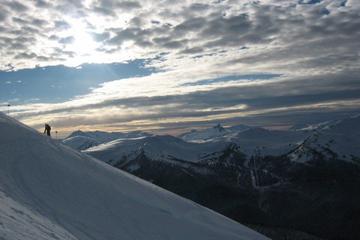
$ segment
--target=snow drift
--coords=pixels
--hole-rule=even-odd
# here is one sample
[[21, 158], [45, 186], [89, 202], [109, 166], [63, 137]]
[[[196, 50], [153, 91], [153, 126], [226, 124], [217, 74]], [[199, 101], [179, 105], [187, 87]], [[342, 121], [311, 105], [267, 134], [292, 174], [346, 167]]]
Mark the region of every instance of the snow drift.
[[0, 238], [9, 240], [16, 239], [93, 239], [105, 240], [118, 239], [156, 240], [169, 239], [204, 239], [209, 240], [214, 239], [266, 239], [265, 237], [227, 218], [189, 201], [96, 160], [55, 142], [18, 122], [0, 113]]

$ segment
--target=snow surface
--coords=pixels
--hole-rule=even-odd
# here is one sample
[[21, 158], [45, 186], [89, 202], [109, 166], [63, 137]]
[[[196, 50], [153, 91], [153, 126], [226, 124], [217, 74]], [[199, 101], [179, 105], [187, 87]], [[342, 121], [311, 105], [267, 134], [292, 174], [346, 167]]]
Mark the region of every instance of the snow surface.
[[269, 130], [264, 128], [240, 125], [224, 128], [219, 125], [214, 127], [201, 130], [193, 130], [178, 136], [185, 141], [195, 143], [207, 143], [214, 142], [220, 143], [222, 142], [235, 143], [240, 146], [241, 150], [249, 156], [253, 156], [254, 152], [260, 150], [262, 155], [278, 155], [285, 154], [306, 139], [311, 133], [304, 131], [289, 131]]
[[192, 130], [189, 132], [181, 134], [179, 137], [185, 141], [190, 142], [198, 142], [196, 143], [209, 142], [222, 141], [223, 139], [229, 135], [236, 133], [238, 131], [233, 131], [229, 129], [226, 129], [219, 124], [211, 128], [208, 128], [200, 130]]
[[79, 130], [72, 133], [66, 138], [62, 142], [66, 145], [74, 149], [79, 150], [84, 150], [91, 147], [118, 139], [134, 139], [151, 136], [153, 135], [145, 132], [136, 131], [127, 133], [117, 132], [112, 132], [94, 131], [84, 132]]
[[85, 153], [89, 153], [96, 158], [104, 160], [108, 162], [116, 160], [126, 155], [127, 160], [131, 160], [131, 157], [136, 157], [143, 151], [146, 156], [154, 160], [166, 160], [177, 159], [192, 162], [197, 162], [212, 153], [224, 150], [229, 144], [225, 142], [213, 143], [214, 142], [205, 143], [197, 143], [187, 142], [175, 137], [167, 135], [155, 136], [151, 137], [127, 140], [123, 140], [121, 139], [117, 140], [90, 148], [84, 151]]
[[60, 240], [58, 239], [105, 240], [119, 239], [126, 240], [181, 240], [186, 239], [203, 240], [267, 239], [267, 238], [219, 214], [112, 167], [60, 144], [38, 133], [34, 130], [0, 113], [0, 239], [14, 240], [35, 239]]
[[97, 145], [101, 144], [102, 143], [93, 138], [86, 136], [73, 136], [68, 138], [67, 138], [62, 141], [65, 145], [69, 146], [74, 149], [80, 150], [84, 150]]
[[198, 162], [202, 160], [206, 160], [207, 156], [215, 157], [219, 154], [230, 144], [235, 143], [240, 149], [249, 158], [254, 155], [269, 155], [278, 156], [287, 154], [294, 161], [303, 163], [313, 159], [320, 154], [327, 159], [335, 159], [359, 162], [360, 156], [360, 115], [349, 118], [324, 122], [290, 130], [271, 130], [258, 127], [252, 127], [241, 125], [225, 128], [220, 125], [211, 128], [185, 133], [179, 136], [180, 138], [169, 136], [157, 136], [145, 137], [134, 139], [119, 139], [88, 148], [84, 152], [113, 165], [120, 161], [127, 162], [138, 157], [140, 153], [145, 153], [146, 156], [152, 160], [169, 161], [180, 165], [180, 161], [174, 162], [173, 160], [181, 160], [189, 162]]
[[241, 131], [237, 132], [228, 130], [221, 130], [218, 125], [216, 130], [210, 129], [210, 133], [215, 131], [220, 132], [224, 131], [224, 135], [220, 135], [216, 138], [212, 133], [205, 136], [213, 136], [201, 141], [199, 137], [204, 136], [206, 130], [203, 130], [200, 135], [193, 132], [193, 139], [189, 141], [185, 141], [179, 138], [167, 135], [163, 136], [156, 136], [134, 139], [120, 139], [92, 147], [85, 150], [83, 152], [112, 165], [127, 163], [136, 158], [143, 153], [151, 160], [168, 162], [182, 165], [188, 162], [195, 163], [220, 156], [230, 144], [235, 143], [240, 149], [244, 153], [250, 158], [253, 154], [270, 155], [277, 155], [286, 154], [297, 146], [311, 134], [309, 132], [293, 131], [281, 131], [269, 130], [262, 128], [249, 128], [241, 127]]
[[355, 116], [345, 119], [336, 121], [321, 125], [321, 128], [318, 128], [292, 152], [289, 155], [292, 160], [298, 162], [306, 162], [314, 158], [314, 154], [321, 154], [326, 159], [335, 159], [353, 162], [356, 158], [360, 159], [360, 116]]

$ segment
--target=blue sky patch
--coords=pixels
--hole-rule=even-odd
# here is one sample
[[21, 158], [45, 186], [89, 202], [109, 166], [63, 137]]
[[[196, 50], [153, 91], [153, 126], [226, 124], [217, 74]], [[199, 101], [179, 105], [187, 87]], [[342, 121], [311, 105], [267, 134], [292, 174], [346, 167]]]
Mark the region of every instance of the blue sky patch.
[[154, 69], [144, 67], [146, 60], [135, 60], [127, 63], [95, 64], [84, 64], [77, 68], [67, 67], [62, 65], [19, 70], [10, 72], [0, 71], [0, 102], [14, 102], [19, 103], [40, 101], [53, 103], [70, 99], [75, 96], [88, 93], [90, 88], [95, 87], [104, 82], [133, 77], [150, 75]]

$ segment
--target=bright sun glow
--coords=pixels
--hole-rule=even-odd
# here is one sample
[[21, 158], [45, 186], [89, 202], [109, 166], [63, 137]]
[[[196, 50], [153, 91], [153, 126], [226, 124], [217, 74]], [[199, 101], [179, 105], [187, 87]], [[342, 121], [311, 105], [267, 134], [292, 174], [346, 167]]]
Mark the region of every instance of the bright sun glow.
[[68, 49], [76, 54], [75, 59], [79, 60], [85, 57], [88, 58], [92, 58], [96, 57], [98, 44], [93, 38], [90, 33], [88, 27], [83, 22], [75, 21], [71, 23], [71, 29], [69, 29], [69, 33], [73, 38], [74, 39], [72, 43], [68, 46]]

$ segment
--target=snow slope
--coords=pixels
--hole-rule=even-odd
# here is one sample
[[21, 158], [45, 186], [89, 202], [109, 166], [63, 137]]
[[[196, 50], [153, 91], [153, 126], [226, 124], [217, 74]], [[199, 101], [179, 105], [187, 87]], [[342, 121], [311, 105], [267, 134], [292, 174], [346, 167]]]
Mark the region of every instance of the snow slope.
[[189, 132], [181, 134], [179, 137], [185, 141], [195, 143], [206, 143], [215, 142], [219, 143], [226, 142], [230, 142], [235, 143], [241, 147], [242, 151], [249, 156], [253, 155], [255, 151], [261, 150], [261, 154], [266, 155], [278, 155], [285, 154], [308, 137], [311, 133], [304, 131], [288, 131], [270, 130], [259, 127], [240, 125], [224, 128], [220, 125], [213, 126], [215, 127], [199, 130], [193, 130]]
[[87, 136], [83, 136], [79, 135], [80, 136], [74, 136], [67, 138], [62, 141], [63, 143], [64, 144], [74, 149], [79, 150], [84, 150], [102, 143], [93, 138]]
[[91, 147], [118, 139], [131, 139], [151, 136], [151, 134], [143, 132], [137, 131], [125, 133], [119, 132], [112, 132], [94, 131], [84, 132], [79, 130], [72, 133], [66, 138], [62, 142], [66, 145], [74, 149], [79, 150], [84, 150]]
[[145, 138], [126, 140], [117, 140], [87, 149], [83, 152], [88, 153], [97, 158], [110, 162], [125, 157], [129, 160], [138, 156], [143, 151], [147, 157], [156, 160], [162, 160], [166, 161], [174, 159], [177, 159], [189, 162], [198, 162], [210, 154], [224, 150], [229, 144], [225, 142], [220, 142], [216, 143], [212, 142], [206, 143], [199, 143], [187, 142], [175, 137], [167, 135], [155, 136]]
[[0, 239], [14, 240], [19, 239], [53, 239], [110, 240], [115, 239], [130, 240], [157, 240], [170, 239], [174, 240], [193, 239], [199, 240], [254, 239], [268, 239], [263, 236], [239, 224], [194, 203], [123, 172], [101, 162], [77, 152], [50, 139], [0, 113]]
[[320, 158], [326, 160], [335, 159], [353, 162], [358, 162], [360, 158], [360, 116], [355, 116], [341, 120], [334, 121], [326, 125], [324, 124], [319, 128], [315, 129], [312, 134], [305, 140], [299, 146], [289, 153], [289, 157], [294, 161], [299, 162], [306, 162], [315, 158]]
[[225, 128], [219, 124], [211, 128], [208, 128], [200, 130], [196, 130], [194, 129], [189, 132], [184, 133], [179, 136], [179, 137], [185, 141], [190, 142], [199, 142], [199, 143], [203, 142], [207, 142], [219, 140], [223, 140], [225, 136], [229, 135], [229, 134], [233, 133], [232, 131]]
[[[133, 139], [120, 139], [88, 148], [83, 151], [96, 158], [111, 164], [115, 165], [119, 163], [125, 164], [143, 154], [148, 158], [153, 160], [170, 162], [173, 164], [178, 164], [186, 162], [197, 163], [204, 160], [215, 159], [223, 154], [228, 146], [235, 143], [243, 153], [250, 157], [254, 154], [269, 155], [279, 155], [287, 153], [309, 136], [309, 132], [297, 131], [279, 131], [253, 127], [248, 129], [242, 128], [242, 131], [236, 132], [231, 132], [227, 130], [220, 130], [226, 131], [225, 135], [216, 136], [211, 134], [205, 136], [212, 136], [206, 139], [201, 140], [200, 136], [204, 136], [204, 133], [215, 132], [219, 131], [210, 129], [210, 131], [202, 130], [201, 134], [194, 134], [192, 140], [186, 141], [176, 137], [167, 135]], [[172, 161], [174, 160], [182, 160], [180, 161]]]

